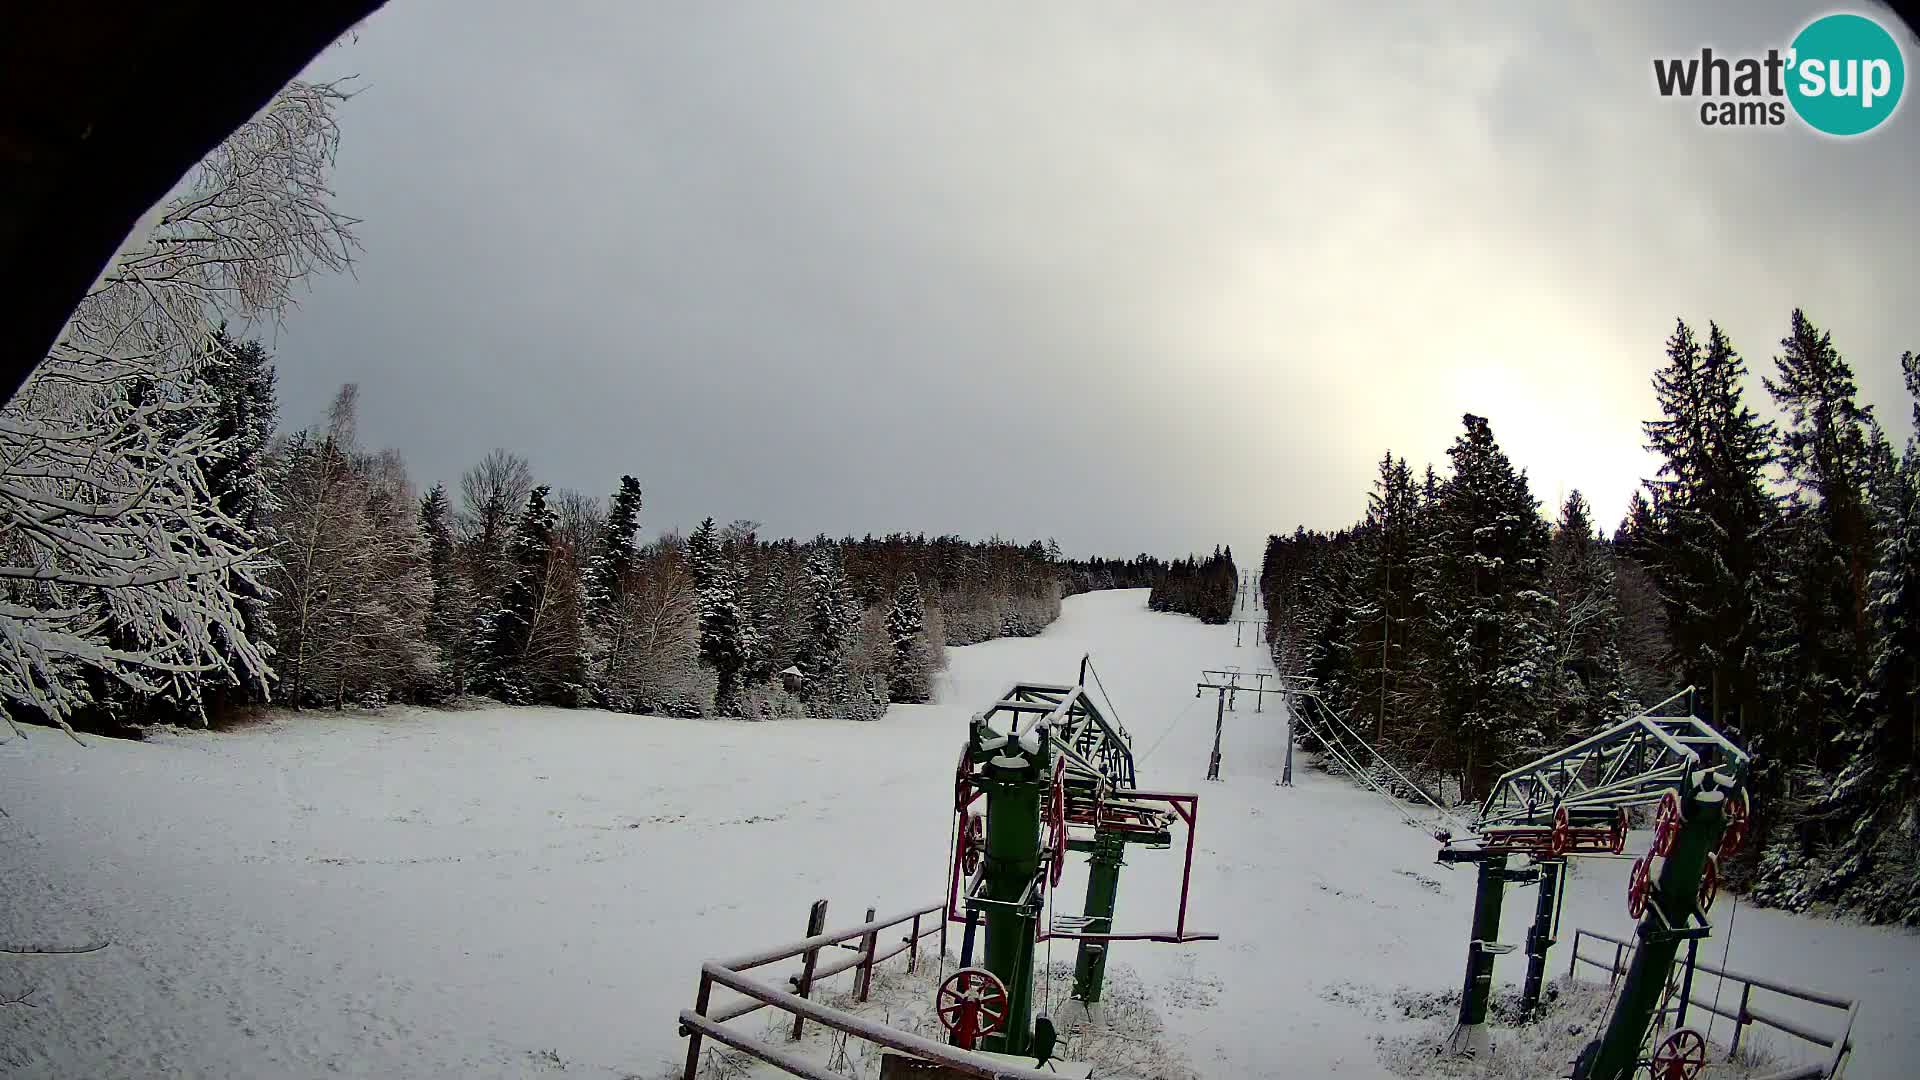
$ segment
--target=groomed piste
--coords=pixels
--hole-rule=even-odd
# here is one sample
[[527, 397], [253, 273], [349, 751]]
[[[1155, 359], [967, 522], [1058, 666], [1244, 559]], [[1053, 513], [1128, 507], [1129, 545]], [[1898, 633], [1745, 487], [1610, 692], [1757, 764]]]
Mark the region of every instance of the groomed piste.
[[[0, 1071], [10, 1075], [515, 1076], [653, 1077], [679, 1074], [686, 1049], [674, 1019], [691, 1004], [702, 962], [802, 937], [812, 901], [830, 898], [835, 928], [940, 898], [950, 862], [956, 750], [973, 716], [1011, 685], [1056, 672], [1069, 678], [1091, 652], [1141, 773], [1156, 788], [1202, 796], [1185, 925], [1219, 933], [1219, 941], [1115, 947], [1108, 962], [1109, 1005], [1150, 1026], [1159, 1068], [1205, 1077], [1394, 1076], [1426, 1069], [1407, 1041], [1445, 1037], [1458, 989], [1475, 888], [1473, 870], [1436, 864], [1434, 842], [1374, 792], [1296, 758], [1293, 787], [1278, 786], [1286, 748], [1281, 716], [1244, 700], [1223, 718], [1221, 779], [1206, 780], [1216, 721], [1214, 695], [1194, 698], [1195, 675], [1233, 663], [1253, 671], [1258, 650], [1234, 645], [1234, 629], [1146, 611], [1141, 591], [1078, 595], [1042, 636], [955, 649], [933, 705], [895, 707], [883, 721], [710, 722], [529, 709], [278, 715], [270, 732], [165, 735], [143, 744], [94, 739], [85, 748], [47, 732], [0, 745], [0, 946], [102, 949], [81, 953], [0, 956], [0, 999], [32, 990], [32, 1005], [0, 1009]], [[1854, 1030], [1854, 1080], [1910, 1076], [1920, 1056], [1919, 938], [1750, 907], [1724, 894], [1713, 911], [1733, 916], [1726, 966], [1866, 1000]], [[1587, 859], [1570, 869], [1549, 975], [1564, 976], [1574, 928], [1627, 938], [1627, 860]], [[1184, 859], [1179, 849], [1128, 854], [1115, 926], [1175, 927]], [[1058, 941], [1037, 991], [1064, 1018], [1075, 949]], [[903, 954], [879, 969], [875, 997], [930, 998], [924, 967], [909, 981]], [[1520, 987], [1524, 957], [1495, 964], [1496, 1053], [1502, 994]], [[1522, 942], [1534, 905], [1514, 902], [1503, 913], [1500, 940]], [[1086, 857], [1066, 859], [1058, 895], [1085, 896]], [[855, 994], [843, 973], [822, 996]]]

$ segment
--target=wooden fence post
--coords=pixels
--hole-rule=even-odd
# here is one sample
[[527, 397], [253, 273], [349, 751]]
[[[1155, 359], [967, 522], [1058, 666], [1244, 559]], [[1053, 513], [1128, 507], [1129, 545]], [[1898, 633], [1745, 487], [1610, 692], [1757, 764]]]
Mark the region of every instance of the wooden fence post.
[[1737, 1055], [1744, 1030], [1750, 1020], [1748, 1012], [1748, 1005], [1752, 987], [1751, 983], [1744, 984], [1738, 1009], [1734, 1035], [1729, 1048], [1729, 1061]]
[[[696, 1029], [689, 1032], [689, 1045], [683, 1080], [695, 1080], [702, 1046], [703, 1034]], [[712, 983], [711, 977], [703, 968], [697, 994], [694, 1012], [704, 1016], [709, 1006]]]
[[[796, 988], [799, 997], [808, 998], [819, 951], [818, 946], [805, 950], [802, 973]], [[811, 907], [805, 936], [810, 939], [824, 932], [828, 901], [820, 898]], [[790, 1041], [797, 1041], [801, 1036], [804, 1018], [796, 1012], [791, 1030]]]
[[[859, 966], [860, 972], [860, 983], [858, 1000], [862, 1002], [868, 1001], [872, 979], [878, 934], [878, 930], [871, 930], [863, 936], [861, 947], [865, 955]], [[871, 924], [877, 916], [877, 908], [868, 907], [864, 921]]]
[[917, 965], [918, 943], [920, 936], [920, 915], [916, 914], [912, 919], [910, 940], [908, 952], [909, 958], [907, 972], [912, 975], [916, 970]]

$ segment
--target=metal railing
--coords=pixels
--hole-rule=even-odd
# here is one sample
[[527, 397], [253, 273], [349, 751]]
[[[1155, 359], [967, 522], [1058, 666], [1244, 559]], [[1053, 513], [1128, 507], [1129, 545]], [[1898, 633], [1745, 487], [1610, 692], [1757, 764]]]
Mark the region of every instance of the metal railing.
[[[854, 1037], [946, 1066], [962, 1075], [1000, 1080], [1060, 1080], [1057, 1073], [1014, 1065], [1001, 1058], [974, 1053], [907, 1032], [808, 999], [815, 985], [831, 976], [858, 969], [858, 1001], [868, 1001], [874, 967], [906, 951], [909, 972], [916, 970], [921, 939], [938, 934], [942, 956], [946, 948], [944, 903], [936, 903], [876, 920], [871, 908], [864, 923], [838, 931], [823, 931], [827, 901], [819, 900], [811, 907], [806, 938], [738, 957], [703, 963], [693, 1008], [679, 1013], [680, 1033], [689, 1040], [683, 1080], [695, 1080], [704, 1038], [711, 1038], [792, 1074], [814, 1080], [849, 1080], [841, 1075], [796, 1053], [726, 1027], [726, 1022], [770, 1006], [793, 1015], [790, 1040], [797, 1040], [807, 1019]], [[754, 969], [800, 957], [802, 967], [780, 987], [746, 973]], [[712, 998], [716, 983], [741, 997], [716, 1009]], [[908, 927], [899, 941], [880, 946], [882, 935], [902, 926]], [[822, 961], [823, 954], [845, 948], [850, 955]]]
[[[1750, 1024], [1759, 1024], [1822, 1048], [1827, 1052], [1824, 1064], [1799, 1066], [1768, 1075], [1762, 1080], [1788, 1080], [1838, 1076], [1852, 1051], [1851, 1034], [1859, 1010], [1858, 1000], [1793, 986], [1773, 980], [1721, 968], [1706, 962], [1695, 962], [1694, 968], [1740, 987], [1737, 1003], [1729, 1013], [1723, 1005], [1688, 994], [1687, 1000], [1670, 1006], [1662, 1013], [1677, 1013], [1690, 1006], [1734, 1022], [1734, 1034], [1728, 1049], [1729, 1060], [1738, 1053], [1744, 1034]], [[1570, 978], [1581, 963], [1609, 971], [1609, 983], [1626, 973], [1635, 943], [1591, 930], [1575, 929], [1568, 969]], [[1753, 1005], [1752, 998], [1757, 989], [1844, 1013], [1838, 1032], [1821, 1031], [1789, 1017]], [[1597, 957], [1581, 953], [1580, 945], [1586, 938], [1613, 945], [1612, 957]]]

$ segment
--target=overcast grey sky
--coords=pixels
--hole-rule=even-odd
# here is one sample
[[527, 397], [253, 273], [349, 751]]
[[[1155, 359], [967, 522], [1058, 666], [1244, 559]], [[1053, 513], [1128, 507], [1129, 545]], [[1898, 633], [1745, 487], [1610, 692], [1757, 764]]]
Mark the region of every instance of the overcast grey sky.
[[1648, 382], [1676, 316], [1721, 322], [1758, 372], [1767, 369], [1795, 304], [1830, 330], [1897, 439], [1910, 430], [1896, 357], [1920, 346], [1919, 106], [1910, 101], [1876, 134], [1844, 142], [1788, 127], [1707, 129], [1694, 105], [1655, 94], [1652, 58], [1783, 46], [1820, 7], [1788, 3], [1391, 5], [1124, 3], [493, 3], [393, 0], [312, 74], [358, 73], [362, 94], [343, 107], [338, 205], [365, 220], [358, 276], [319, 282], [277, 339], [286, 425], [314, 422], [340, 382], [361, 383], [364, 439], [403, 450], [419, 485], [448, 480], [496, 444], [527, 454], [544, 482], [605, 494], [623, 471], [641, 478], [648, 530], [751, 516], [777, 536], [912, 531], [1056, 538], [1072, 553], [1176, 552], [1355, 520], [1382, 451], [1439, 464], [1465, 410], [1485, 414], [1544, 502], [1580, 486], [1612, 522], [1649, 464], [1638, 424], [1655, 409]]

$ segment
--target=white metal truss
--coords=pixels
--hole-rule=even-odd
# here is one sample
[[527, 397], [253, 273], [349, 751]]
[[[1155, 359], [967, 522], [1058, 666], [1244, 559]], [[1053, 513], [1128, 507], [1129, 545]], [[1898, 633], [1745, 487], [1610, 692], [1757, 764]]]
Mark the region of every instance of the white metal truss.
[[[1066, 759], [1067, 776], [1103, 783], [1110, 789], [1131, 790], [1136, 786], [1133, 754], [1126, 736], [1105, 716], [1086, 687], [1036, 683], [1017, 683], [975, 720], [977, 724], [988, 726], [998, 736], [1017, 743], [1034, 730], [1041, 730]], [[1004, 729], [993, 726], [997, 717], [1006, 717]]]
[[1679, 790], [1686, 775], [1709, 765], [1745, 768], [1750, 756], [1697, 717], [1656, 715], [1691, 694], [1691, 687], [1644, 712], [1570, 746], [1501, 775], [1480, 809], [1478, 828], [1542, 825], [1550, 821], [1557, 810], [1606, 810], [1653, 801], [1668, 790]]

